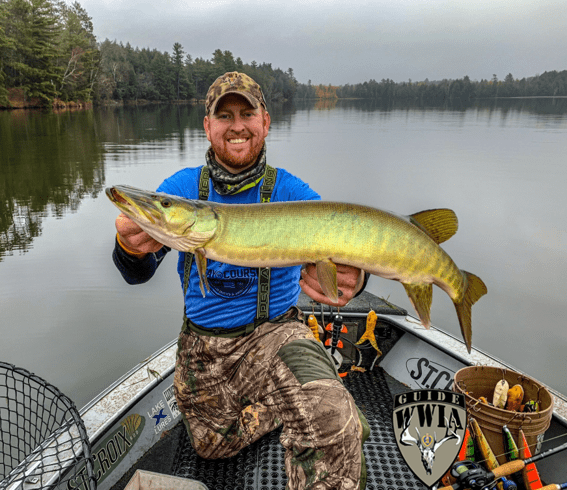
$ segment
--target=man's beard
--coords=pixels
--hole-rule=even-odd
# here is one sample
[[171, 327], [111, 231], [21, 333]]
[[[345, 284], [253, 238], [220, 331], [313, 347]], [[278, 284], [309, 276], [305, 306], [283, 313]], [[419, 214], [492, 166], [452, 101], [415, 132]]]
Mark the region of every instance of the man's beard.
[[250, 151], [236, 155], [227, 150], [224, 145], [211, 145], [216, 157], [217, 162], [222, 165], [229, 167], [230, 170], [235, 170], [238, 172], [243, 170], [255, 163], [263, 147], [263, 140], [259, 144], [251, 148]]
[[212, 146], [207, 150], [206, 157], [207, 165], [213, 185], [217, 193], [221, 195], [232, 195], [237, 193], [244, 189], [256, 184], [264, 175], [266, 167], [266, 154], [265, 145], [263, 145], [256, 161], [251, 166], [236, 173], [231, 173], [222, 165], [217, 160]]

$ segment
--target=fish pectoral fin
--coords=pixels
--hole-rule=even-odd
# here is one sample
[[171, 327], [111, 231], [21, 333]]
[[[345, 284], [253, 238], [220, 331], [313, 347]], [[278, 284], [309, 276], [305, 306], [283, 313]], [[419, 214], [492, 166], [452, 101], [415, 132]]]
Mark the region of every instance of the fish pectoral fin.
[[425, 328], [429, 329], [430, 325], [430, 309], [432, 301], [432, 292], [433, 288], [432, 284], [409, 284], [403, 283], [405, 290], [421, 321]]
[[437, 244], [443, 243], [452, 237], [456, 232], [458, 228], [458, 222], [456, 214], [451, 209], [432, 209], [413, 214], [409, 216], [410, 222], [427, 233]]
[[336, 265], [331, 260], [327, 259], [327, 260], [316, 262], [317, 279], [325, 295], [335, 304], [338, 300], [337, 271]]
[[205, 289], [210, 292], [208, 281], [206, 275], [207, 263], [207, 259], [205, 255], [204, 249], [196, 249], [194, 255], [197, 267], [199, 278], [199, 283], [201, 291], [203, 297], [205, 297]]

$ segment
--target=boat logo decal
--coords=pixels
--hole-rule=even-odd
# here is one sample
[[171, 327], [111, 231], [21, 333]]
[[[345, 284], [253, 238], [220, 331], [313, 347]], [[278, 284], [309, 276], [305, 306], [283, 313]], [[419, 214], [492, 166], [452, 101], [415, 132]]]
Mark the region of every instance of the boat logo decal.
[[438, 363], [424, 357], [420, 358], [411, 358], [406, 361], [406, 369], [413, 380], [421, 387], [425, 389], [436, 389], [451, 390], [455, 372], [452, 370]]
[[153, 427], [154, 433], [157, 434], [161, 433], [165, 428], [168, 425], [172, 422], [172, 418], [166, 411], [165, 413], [166, 404], [163, 399], [159, 399], [159, 400], [147, 413], [148, 418], [154, 420]]
[[395, 438], [399, 449], [408, 466], [416, 476], [426, 485], [430, 488], [439, 481], [447, 471], [455, 460], [462, 445], [466, 428], [467, 415], [464, 395], [445, 390], [415, 390], [396, 395], [394, 399], [393, 422]]
[[162, 408], [159, 412], [158, 414], [152, 416], [156, 421], [155, 425], [158, 425], [160, 422], [162, 418], [166, 418], [167, 416], [168, 415], [164, 415], [163, 412], [164, 409]]
[[171, 412], [172, 418], [176, 418], [181, 415], [181, 414], [178, 408], [177, 401], [175, 397], [174, 389], [173, 384], [163, 392], [164, 397], [168, 405]]
[[[145, 418], [138, 414], [131, 414], [121, 421], [119, 426], [93, 448], [92, 453], [94, 464], [94, 472], [98, 485], [114, 470], [139, 439], [145, 424]], [[75, 489], [86, 490], [89, 488], [85, 464], [82, 468], [77, 472], [78, 476], [67, 483], [67, 490]]]

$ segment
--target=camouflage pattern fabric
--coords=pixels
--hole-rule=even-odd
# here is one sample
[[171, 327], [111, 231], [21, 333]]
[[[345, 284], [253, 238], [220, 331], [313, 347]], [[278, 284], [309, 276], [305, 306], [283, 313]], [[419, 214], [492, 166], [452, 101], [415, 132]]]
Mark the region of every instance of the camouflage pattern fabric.
[[255, 110], [261, 105], [265, 109], [267, 108], [265, 100], [260, 86], [250, 77], [244, 73], [234, 72], [228, 72], [217, 78], [210, 87], [207, 93], [205, 101], [206, 113], [207, 115], [215, 113], [216, 107], [220, 98], [227, 94], [232, 93], [244, 96], [250, 103]]
[[193, 447], [201, 457], [212, 459], [230, 457], [268, 432], [283, 424], [280, 440], [286, 450], [285, 463], [288, 479], [287, 490], [357, 490], [364, 487], [365, 474], [361, 480], [362, 456], [362, 444], [369, 434], [368, 425], [338, 376], [332, 360], [320, 342], [316, 341], [310, 329], [302, 322], [292, 318], [282, 323], [264, 323], [249, 335], [233, 338], [199, 335], [191, 331], [182, 332], [179, 338], [174, 385], [179, 408], [183, 414]]

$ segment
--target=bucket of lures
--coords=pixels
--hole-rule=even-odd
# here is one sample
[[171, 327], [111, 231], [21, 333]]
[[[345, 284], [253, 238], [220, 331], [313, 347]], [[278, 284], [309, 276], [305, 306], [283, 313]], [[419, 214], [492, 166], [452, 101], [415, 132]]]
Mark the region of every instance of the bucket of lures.
[[510, 431], [518, 447], [522, 447], [522, 431], [532, 456], [539, 452], [545, 431], [549, 428], [553, 411], [554, 401], [553, 396], [545, 386], [529, 376], [504, 368], [488, 366], [472, 366], [463, 368], [455, 373], [453, 387], [454, 391], [465, 394], [468, 415], [477, 421], [499, 463], [503, 464], [507, 461], [502, 428], [505, 424]]

